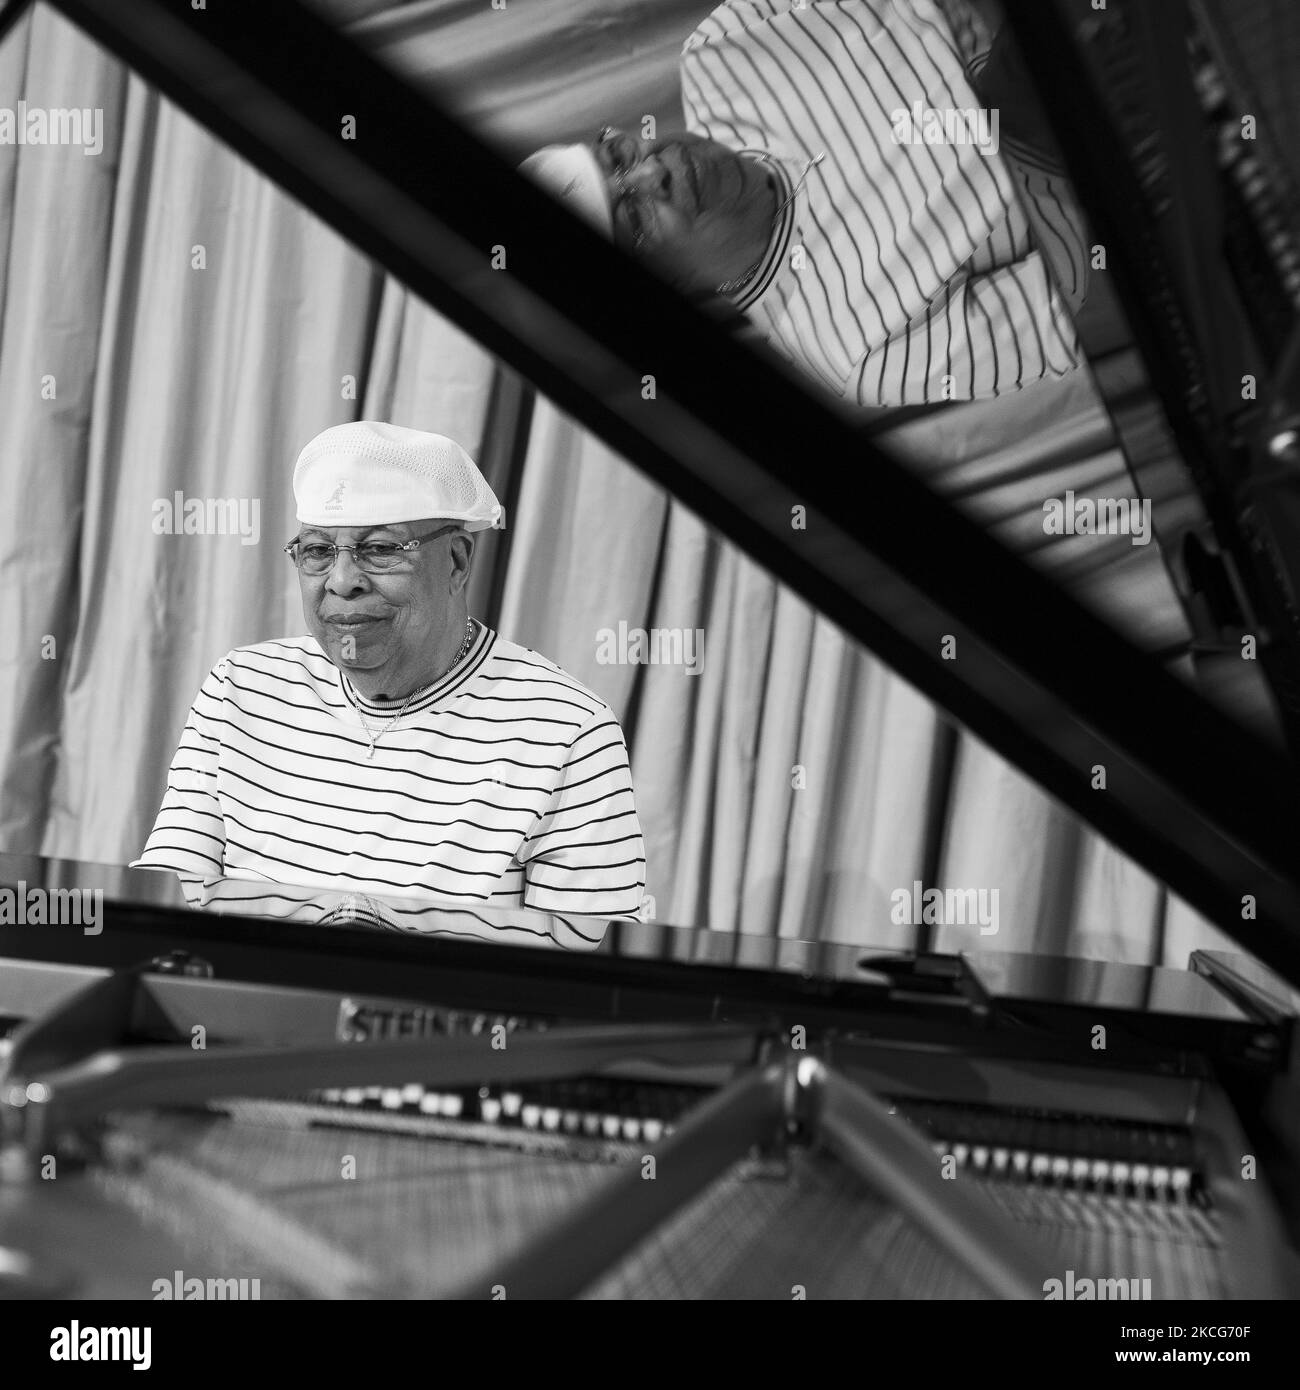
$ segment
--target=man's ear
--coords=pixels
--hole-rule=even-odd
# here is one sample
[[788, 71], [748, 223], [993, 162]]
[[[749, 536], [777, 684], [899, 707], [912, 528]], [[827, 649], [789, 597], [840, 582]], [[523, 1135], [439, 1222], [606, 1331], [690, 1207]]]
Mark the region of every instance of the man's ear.
[[449, 547], [453, 561], [453, 581], [459, 581], [454, 584], [453, 593], [467, 586], [471, 572], [476, 542], [473, 532], [462, 531], [454, 534], [451, 538]]

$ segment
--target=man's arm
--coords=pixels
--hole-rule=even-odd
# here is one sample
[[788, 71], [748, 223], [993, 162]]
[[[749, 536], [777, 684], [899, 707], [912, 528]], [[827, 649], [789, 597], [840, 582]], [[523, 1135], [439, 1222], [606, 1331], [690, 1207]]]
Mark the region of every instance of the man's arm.
[[170, 768], [164, 799], [143, 853], [130, 867], [170, 870], [180, 875], [190, 901], [190, 887], [195, 881], [220, 878], [224, 873], [225, 828], [216, 789], [220, 739], [219, 722], [226, 665], [224, 657], [206, 678], [193, 705]]
[[[773, 149], [787, 159], [824, 155], [801, 208], [800, 273], [792, 262], [750, 312], [771, 342], [833, 390], [862, 407], [898, 407], [1001, 394], [1043, 377], [1062, 377], [1082, 361], [1065, 299], [1080, 300], [1087, 286], [1082, 226], [1049, 172], [971, 145], [944, 149], [898, 140], [892, 121], [915, 102], [938, 109], [973, 108], [979, 101], [969, 82], [992, 42], [977, 16], [958, 5], [942, 11], [929, 0], [862, 0], [861, 4], [760, 5], [731, 0], [711, 14], [685, 45], [682, 64], [683, 102], [690, 127], [732, 145]], [[1047, 273], [1049, 263], [1062, 281], [1058, 291]]]
[[988, 108], [999, 110], [1002, 122], [1001, 156], [1012, 175], [1021, 204], [1029, 218], [1035, 242], [1053, 270], [1057, 286], [1072, 311], [1078, 313], [1087, 297], [1090, 263], [1087, 226], [1069, 177], [1064, 169], [1041, 107], [1029, 91], [1027, 79], [1017, 84], [1018, 67], [998, 62], [998, 54], [1009, 50], [1001, 35], [992, 60], [976, 81], [976, 88]]
[[627, 750], [621, 728], [607, 709], [593, 717], [580, 731], [568, 748], [559, 782], [547, 806], [518, 853], [525, 879], [524, 906], [554, 913], [634, 917], [640, 910], [645, 888], [645, 846], [635, 808]]
[[858, 361], [843, 393], [863, 406], [897, 406], [983, 398], [1003, 394], [1046, 377], [1060, 378], [1079, 366], [1083, 358], [1069, 313], [1049, 277], [1044, 258], [1036, 250], [1012, 264], [950, 282], [922, 318]]

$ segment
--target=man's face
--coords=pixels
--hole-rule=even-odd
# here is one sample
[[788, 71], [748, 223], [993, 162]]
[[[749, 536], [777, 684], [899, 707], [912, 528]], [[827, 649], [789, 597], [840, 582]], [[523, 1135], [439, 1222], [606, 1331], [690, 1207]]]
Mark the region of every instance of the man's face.
[[766, 248], [775, 207], [775, 194], [763, 166], [706, 137], [683, 133], [659, 141], [643, 141], [622, 131], [608, 130], [591, 146], [607, 182], [613, 216], [614, 241], [625, 249], [657, 261], [688, 289], [705, 292], [748, 269]]
[[309, 629], [334, 664], [353, 677], [364, 694], [403, 695], [437, 677], [432, 667], [453, 625], [459, 633], [463, 619], [454, 601], [467, 582], [474, 541], [458, 526], [437, 520], [370, 527], [300, 527], [299, 544], [355, 545], [364, 542], [399, 542], [443, 532], [402, 554], [397, 569], [376, 573], [360, 568], [352, 551], [338, 551], [331, 569], [317, 576], [298, 570], [305, 618]]

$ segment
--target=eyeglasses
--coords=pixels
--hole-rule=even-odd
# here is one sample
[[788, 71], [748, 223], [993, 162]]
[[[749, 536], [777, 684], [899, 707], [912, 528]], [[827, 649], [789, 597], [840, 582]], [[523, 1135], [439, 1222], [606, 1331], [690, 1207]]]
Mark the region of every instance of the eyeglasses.
[[354, 545], [337, 545], [333, 543], [316, 541], [305, 543], [296, 538], [285, 546], [284, 550], [302, 573], [313, 575], [322, 575], [332, 570], [340, 551], [350, 551], [357, 566], [365, 572], [380, 573], [395, 570], [403, 564], [407, 553], [417, 550], [421, 543], [462, 528], [458, 523], [403, 542], [391, 541], [364, 541]]
[[626, 181], [626, 175], [634, 165], [626, 163], [621, 150], [615, 139], [620, 133], [608, 126], [603, 126], [597, 134], [597, 144], [609, 147], [612, 172], [618, 183], [619, 193], [615, 206], [623, 206], [626, 221], [633, 238], [633, 250], [639, 252], [647, 236], [644, 216], [637, 205], [643, 195], [639, 191], [631, 188]]

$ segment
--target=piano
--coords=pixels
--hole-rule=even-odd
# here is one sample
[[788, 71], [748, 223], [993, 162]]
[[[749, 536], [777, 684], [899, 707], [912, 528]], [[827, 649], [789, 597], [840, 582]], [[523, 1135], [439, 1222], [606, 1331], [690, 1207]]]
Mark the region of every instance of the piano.
[[[304, 887], [272, 916], [233, 892], [195, 913], [155, 875], [30, 857], [0, 861], [0, 1292], [72, 1299], [194, 1297], [1223, 1299], [1295, 1297], [1300, 1237], [1296, 990], [1300, 982], [1300, 886], [1294, 765], [1232, 693], [1219, 707], [937, 496], [855, 422], [569, 218], [469, 131], [310, 11], [293, 6], [214, 6], [202, 16], [171, 0], [54, 0], [58, 8], [747, 551], [1222, 927], [1240, 949], [1194, 951], [1184, 970], [992, 951], [900, 950], [849, 946], [632, 922], [572, 923], [429, 902], [417, 930], [390, 931], [388, 904]], [[1289, 720], [1285, 591], [1277, 568], [1249, 564], [1283, 514], [1253, 493], [1253, 530], [1223, 472], [1225, 421], [1210, 398], [1180, 399], [1157, 354], [1165, 332], [1203, 364], [1206, 337], [1185, 327], [1192, 248], [1155, 307], [1132, 289], [1141, 256], [1169, 259], [1154, 224], [1131, 243], [1069, 117], [1044, 89], [1043, 100], [1096, 225], [1115, 229], [1117, 283], [1163, 412], [1164, 447], [1191, 457], [1247, 603], [1273, 607], [1271, 685], [1245, 702]], [[1077, 6], [1007, 3], [1026, 49], [1062, 38], [1080, 72], [1105, 58], [1110, 29], [1082, 30]], [[1270, 383], [1270, 444], [1283, 434], [1290, 341], [1271, 318], [1260, 371]], [[1092, 110], [1138, 187], [1144, 165], [1098, 97]], [[492, 273], [479, 249], [526, 222], [509, 275]], [[876, 506], [845, 513], [841, 477], [869, 469]], [[60, 893], [75, 922], [52, 925], [27, 909]], [[1099, 761], [1111, 768], [1111, 795], [1094, 797], [1079, 771]], [[793, 544], [787, 519], [803, 505], [818, 545]], [[658, 374], [657, 408], [646, 411], [638, 385], [647, 360]], [[357, 111], [361, 142], [337, 140], [337, 110]], [[1169, 53], [1165, 31], [1141, 36], [1140, 62]], [[961, 664], [940, 658], [941, 638], [956, 635]], [[1141, 30], [1134, 6], [1112, 3], [1122, 22]], [[1246, 612], [1215, 610], [1219, 632]]]
[[[1286, 984], [1244, 955], [1197, 951], [1187, 970], [983, 951], [947, 955], [813, 943], [629, 922], [579, 923], [591, 947], [564, 950], [545, 914], [429, 903], [412, 931], [360, 926], [340, 893], [289, 889], [276, 918], [248, 915], [246, 897], [201, 913], [156, 901], [155, 875], [99, 867], [116, 894], [63, 926], [9, 920], [0, 930], [5, 1136], [0, 1225], [11, 1289], [70, 1298], [156, 1298], [159, 1270], [212, 1271], [261, 1297], [652, 1298], [1046, 1298], [1061, 1281], [1139, 1281], [1116, 1298], [1285, 1297], [1295, 1277], [1293, 1235], [1279, 1205], [1292, 1172], [1266, 1124], [1294, 1111], [1295, 1010]], [[45, 885], [95, 882], [95, 866], [23, 865]], [[512, 922], [545, 934], [544, 947], [500, 944]]]

